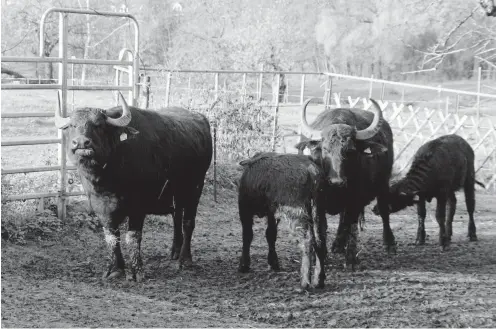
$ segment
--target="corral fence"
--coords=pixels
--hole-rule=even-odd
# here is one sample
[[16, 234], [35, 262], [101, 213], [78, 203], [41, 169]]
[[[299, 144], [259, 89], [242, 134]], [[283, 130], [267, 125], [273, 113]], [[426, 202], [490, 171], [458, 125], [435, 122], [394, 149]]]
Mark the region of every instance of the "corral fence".
[[[371, 105], [368, 98], [374, 98], [378, 100], [385, 117], [390, 123], [394, 133], [395, 163], [395, 173], [404, 174], [410, 166], [414, 154], [419, 147], [426, 142], [442, 135], [455, 133], [465, 138], [473, 147], [476, 155], [475, 164], [477, 178], [485, 183], [487, 189], [496, 191], [496, 94], [482, 93], [483, 82], [479, 67], [479, 78], [476, 83], [477, 92], [448, 88], [428, 86], [363, 77], [358, 77], [333, 73], [307, 72], [287, 72], [206, 70], [184, 70], [170, 71], [157, 68], [141, 68], [141, 74], [147, 76], [148, 85], [146, 97], [151, 107], [169, 106], [170, 104], [194, 107], [210, 103], [214, 99], [222, 98], [233, 99], [243, 103], [257, 101], [275, 116], [273, 130], [264, 132], [272, 138], [272, 150], [287, 152], [296, 152], [294, 146], [306, 132], [302, 132], [298, 114], [299, 108], [306, 98], [315, 97], [309, 108], [317, 106], [317, 113], [328, 107], [361, 107], [368, 109]], [[281, 145], [276, 145], [276, 134], [283, 139]], [[350, 89], [348, 85], [354, 85], [361, 95]], [[368, 92], [368, 97], [364, 98], [364, 91]], [[485, 86], [489, 91], [494, 88]], [[294, 120], [286, 120], [292, 116]]]
[[[47, 16], [54, 13], [59, 14], [59, 57], [43, 57], [43, 52], [40, 48], [40, 57], [16, 57], [2, 56], [2, 62], [15, 62], [58, 63], [58, 78], [54, 84], [27, 84], [2, 82], [2, 90], [36, 89], [57, 90], [61, 92], [62, 114], [66, 115], [70, 99], [67, 91], [88, 90], [128, 91], [128, 103], [145, 108], [153, 108], [171, 105], [182, 105], [190, 108], [207, 107], [218, 99], [223, 100], [215, 110], [229, 112], [234, 104], [242, 104], [247, 106], [235, 110], [247, 112], [246, 117], [251, 115], [249, 103], [264, 108], [266, 113], [257, 112], [257, 116], [272, 116], [271, 127], [258, 134], [264, 134], [271, 141], [266, 148], [284, 152], [296, 152], [293, 146], [303, 134], [299, 122], [299, 108], [307, 97], [316, 97], [309, 107], [309, 118], [328, 107], [360, 107], [369, 108], [371, 104], [363, 93], [378, 100], [386, 118], [391, 123], [395, 138], [395, 171], [405, 172], [411, 162], [412, 156], [419, 146], [429, 140], [446, 133], [457, 133], [466, 138], [475, 150], [477, 176], [489, 189], [496, 190], [496, 132], [493, 114], [490, 110], [496, 102], [496, 95], [481, 92], [484, 86], [479, 76], [476, 92], [426, 86], [332, 73], [310, 72], [230, 71], [209, 71], [195, 70], [169, 71], [157, 68], [139, 68], [139, 27], [134, 17], [126, 13], [102, 12], [75, 9], [53, 8], [45, 12], [40, 22], [40, 45], [44, 44], [44, 23]], [[129, 18], [133, 24], [135, 30], [134, 49], [122, 49], [117, 60], [106, 60], [67, 58], [67, 24], [68, 14], [83, 14]], [[23, 145], [58, 144], [58, 162], [56, 166], [2, 168], [1, 175], [8, 175], [58, 171], [57, 191], [19, 194], [2, 194], [2, 202], [56, 197], [58, 201], [58, 216], [63, 220], [66, 215], [66, 201], [68, 197], [83, 195], [81, 189], [69, 191], [67, 184], [71, 179], [67, 173], [76, 167], [66, 165], [65, 140], [59, 129], [57, 138], [2, 139], [1, 147], [12, 147]], [[89, 85], [81, 83], [73, 73], [73, 65], [112, 65], [115, 73], [114, 85]], [[34, 113], [2, 112], [2, 118], [53, 117], [53, 111]], [[217, 120], [212, 120], [215, 150], [220, 145], [219, 153], [214, 158], [214, 194], [215, 190], [216, 159], [225, 145], [218, 144]], [[244, 139], [237, 139], [238, 143], [250, 143], [251, 134]], [[121, 84], [123, 75], [127, 75], [128, 79], [126, 86]], [[236, 130], [222, 133], [227, 134], [236, 134]], [[409, 90], [415, 90], [420, 92], [412, 95]], [[57, 101], [55, 96], [53, 102], [55, 107]], [[74, 108], [74, 96], [72, 102]]]
[[[49, 8], [42, 16], [40, 22], [40, 42], [39, 57], [22, 57], [2, 56], [2, 62], [45, 63], [49, 62], [58, 63], [58, 78], [56, 84], [23, 84], [19, 83], [7, 84], [2, 83], [2, 90], [36, 89], [59, 90], [60, 94], [62, 115], [67, 116], [68, 90], [113, 90], [128, 91], [128, 102], [136, 106], [139, 95], [139, 25], [134, 16], [126, 13], [108, 12], [99, 12], [91, 10], [60, 8]], [[118, 60], [85, 59], [68, 58], [68, 14], [80, 14], [127, 18], [132, 22], [134, 29], [134, 50], [122, 49]], [[60, 219], [64, 219], [66, 215], [66, 199], [70, 196], [83, 195], [80, 191], [72, 192], [67, 192], [67, 172], [76, 168], [66, 164], [66, 141], [61, 131], [57, 130], [57, 138], [16, 139], [2, 140], [1, 147], [10, 147], [24, 145], [58, 144], [58, 165], [26, 168], [1, 168], [2, 175], [25, 173], [58, 171], [58, 191], [50, 193], [45, 192], [15, 195], [2, 195], [2, 201], [8, 201], [34, 199], [40, 199], [48, 197], [58, 197], [58, 215]], [[108, 65], [117, 66], [116, 73], [116, 85], [83, 85], [69, 84], [69, 65], [75, 64]], [[48, 16], [56, 13], [59, 17], [59, 57], [44, 57], [43, 46], [45, 42], [45, 22]], [[2, 118], [49, 117], [54, 117], [53, 113], [42, 112], [38, 113], [30, 113], [2, 112]], [[125, 71], [128, 75], [128, 86], [120, 85], [120, 74]], [[55, 97], [54, 107], [57, 101]]]

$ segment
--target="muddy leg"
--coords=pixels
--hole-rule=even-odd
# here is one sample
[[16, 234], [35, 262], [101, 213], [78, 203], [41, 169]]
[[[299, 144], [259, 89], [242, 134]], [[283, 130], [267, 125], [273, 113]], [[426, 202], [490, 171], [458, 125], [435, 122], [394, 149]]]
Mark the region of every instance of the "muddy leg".
[[109, 259], [107, 271], [103, 275], [103, 279], [110, 279], [119, 277], [124, 275], [125, 271], [125, 263], [123, 258], [121, 249], [120, 244], [120, 235], [119, 226], [122, 222], [126, 216], [121, 215], [117, 215], [113, 214], [107, 222], [107, 226], [103, 228], [105, 239], [107, 246], [109, 255]]
[[126, 242], [128, 247], [130, 259], [129, 271], [127, 276], [127, 280], [140, 282], [144, 280], [143, 264], [141, 254], [142, 231], [145, 215], [133, 215], [129, 217], [128, 226], [128, 231], [126, 234]]
[[171, 254], [170, 256], [172, 260], [178, 260], [183, 241], [182, 226], [184, 209], [176, 205], [175, 204], [173, 216], [174, 230], [173, 243], [171, 249]]
[[344, 211], [339, 214], [339, 223], [335, 239], [332, 244], [331, 251], [335, 253], [343, 253], [345, 252], [345, 248], [347, 241], [347, 233], [345, 230], [344, 221], [345, 211]]
[[251, 243], [253, 239], [253, 218], [254, 214], [252, 213], [250, 205], [247, 205], [241, 202], [239, 204], [239, 213], [240, 219], [242, 226], [242, 239], [243, 243], [242, 250], [242, 255], [240, 259], [239, 271], [244, 273], [249, 271], [250, 267], [250, 251]]
[[447, 204], [447, 208], [446, 229], [446, 234], [448, 241], [451, 241], [452, 233], [452, 225], [454, 218], [456, 207], [457, 202], [456, 197], [454, 193], [451, 193], [448, 197]]
[[350, 226], [348, 240], [345, 257], [346, 261], [346, 268], [347, 266], [351, 265], [352, 272], [353, 271], [355, 270], [355, 266], [359, 263], [358, 255], [358, 241], [359, 237], [358, 228], [358, 224], [356, 221], [355, 223], [351, 223]]
[[316, 217], [313, 223], [314, 233], [314, 240], [315, 238], [314, 249], [317, 257], [314, 269], [314, 277], [313, 282], [314, 286], [320, 288], [324, 287], [326, 275], [325, 274], [325, 262], [327, 255], [326, 236], [327, 238], [327, 221], [325, 215], [325, 211], [320, 211], [318, 208], [316, 212]]
[[270, 265], [271, 269], [275, 271], [279, 271], [280, 267], [277, 254], [276, 252], [275, 245], [277, 237], [277, 222], [275, 216], [274, 218], [274, 213], [269, 213], [267, 217], [267, 223], [268, 225], [266, 231], [266, 238], [268, 245], [269, 249], [268, 254], [268, 264]]
[[475, 200], [475, 195], [474, 184], [473, 182], [471, 183], [466, 183], [464, 188], [466, 205], [469, 217], [468, 232], [468, 236], [471, 242], [472, 241], [477, 241], [476, 228], [474, 220]]
[[312, 240], [313, 233], [312, 231], [313, 229], [310, 224], [308, 218], [304, 218], [302, 224], [303, 228], [302, 229], [303, 237], [300, 244], [300, 248], [302, 253], [301, 268], [300, 272], [301, 278], [301, 289], [308, 289], [311, 283], [310, 279], [311, 271], [311, 257], [313, 245]]
[[446, 205], [447, 199], [446, 195], [442, 195], [437, 197], [436, 219], [439, 225], [439, 243], [443, 250], [446, 248], [449, 243], [448, 236], [447, 238], [445, 226], [446, 210]]
[[389, 186], [385, 185], [385, 190], [382, 194], [377, 197], [377, 203], [380, 214], [382, 219], [383, 225], [383, 243], [386, 247], [387, 251], [395, 253], [396, 251], [396, 247], [395, 238], [390, 226], [389, 206], [388, 193]]
[[419, 197], [419, 201], [417, 205], [418, 224], [418, 228], [416, 242], [417, 245], [421, 245], [425, 244], [425, 239], [426, 235], [425, 230], [426, 205], [425, 199], [423, 197]]

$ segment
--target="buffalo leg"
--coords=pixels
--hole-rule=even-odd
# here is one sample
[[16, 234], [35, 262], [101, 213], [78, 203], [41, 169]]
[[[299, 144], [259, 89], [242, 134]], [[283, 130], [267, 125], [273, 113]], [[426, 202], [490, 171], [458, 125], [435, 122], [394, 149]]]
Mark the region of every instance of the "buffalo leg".
[[377, 198], [377, 203], [380, 215], [382, 219], [383, 225], [383, 242], [386, 247], [388, 252], [395, 251], [395, 240], [394, 235], [390, 227], [389, 201], [388, 200], [388, 191], [389, 187], [386, 185], [384, 192], [380, 194]]
[[141, 250], [142, 232], [145, 215], [143, 214], [141, 215], [133, 215], [129, 217], [128, 226], [128, 231], [126, 234], [126, 241], [128, 248], [130, 259], [130, 270], [127, 276], [127, 280], [140, 282], [144, 279], [143, 264], [141, 254]]
[[277, 228], [278, 224], [275, 217], [274, 218], [274, 213], [269, 213], [267, 217], [267, 221], [266, 238], [268, 245], [269, 249], [268, 254], [268, 264], [270, 265], [271, 269], [275, 271], [279, 271], [280, 267], [275, 247], [277, 236]]
[[424, 198], [423, 197], [419, 197], [419, 201], [417, 204], [418, 226], [417, 236], [416, 240], [416, 244], [421, 245], [425, 244], [425, 239], [426, 235], [425, 230], [426, 206], [426, 202]]
[[192, 236], [195, 226], [195, 221], [199, 200], [202, 192], [203, 186], [203, 182], [198, 185], [191, 191], [189, 191], [191, 194], [185, 203], [186, 205], [184, 212], [183, 221], [183, 243], [180, 254], [179, 259], [179, 266], [185, 265], [186, 266], [192, 266], [191, 243]]
[[339, 215], [339, 222], [337, 231], [335, 239], [332, 244], [331, 251], [335, 253], [343, 253], [345, 252], [345, 248], [347, 241], [347, 232], [345, 232], [344, 221], [345, 212], [343, 210]]
[[467, 183], [466, 183], [464, 188], [465, 198], [468, 215], [469, 215], [468, 234], [470, 241], [477, 241], [476, 228], [474, 219], [475, 201], [475, 195], [474, 184], [473, 180], [472, 180]]
[[107, 270], [102, 277], [105, 279], [110, 279], [118, 277], [124, 275], [125, 269], [125, 263], [123, 258], [121, 249], [120, 244], [120, 232], [119, 227], [123, 220], [125, 216], [113, 214], [103, 229], [109, 255], [109, 261]]
[[175, 206], [174, 209], [173, 217], [174, 229], [173, 244], [171, 248], [171, 259], [176, 260], [178, 259], [183, 242], [182, 226], [184, 209], [181, 207]]
[[303, 238], [300, 243], [300, 248], [302, 253], [301, 268], [300, 272], [301, 276], [301, 289], [308, 289], [311, 283], [310, 280], [312, 260], [312, 251], [314, 243], [313, 227], [310, 223], [311, 219], [306, 216], [305, 215], [302, 224], [302, 228]]
[[456, 209], [457, 200], [455, 195], [456, 194], [452, 193], [448, 196], [447, 204], [447, 208], [446, 229], [446, 234], [448, 241], [451, 241], [452, 235], [452, 224], [453, 222]]
[[439, 243], [440, 245], [443, 249], [444, 250], [448, 244], [449, 240], [446, 234], [445, 224], [446, 212], [446, 206], [447, 198], [444, 194], [437, 197], [436, 218], [437, 221], [439, 226]]
[[316, 215], [313, 222], [314, 234], [314, 249], [317, 257], [314, 269], [314, 285], [319, 288], [324, 287], [325, 277], [326, 279], [325, 270], [325, 262], [327, 255], [327, 247], [326, 243], [327, 237], [327, 221], [325, 215], [325, 209], [321, 210], [320, 207], [317, 207], [316, 211]]
[[244, 273], [249, 271], [250, 267], [250, 249], [253, 238], [253, 215], [251, 206], [239, 201], [239, 213], [240, 219], [242, 226], [242, 255], [240, 259], [239, 271]]

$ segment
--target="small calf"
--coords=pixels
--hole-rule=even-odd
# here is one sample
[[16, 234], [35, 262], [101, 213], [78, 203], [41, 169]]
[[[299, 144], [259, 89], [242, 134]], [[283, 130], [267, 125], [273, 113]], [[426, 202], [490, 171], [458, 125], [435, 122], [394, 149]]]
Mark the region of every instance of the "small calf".
[[[431, 202], [432, 198], [437, 198], [436, 219], [439, 225], [439, 244], [444, 248], [451, 242], [452, 230], [452, 224], [456, 208], [456, 201], [455, 192], [462, 188], [464, 189], [465, 199], [469, 217], [468, 234], [470, 241], [477, 240], [474, 218], [475, 200], [474, 184], [485, 185], [475, 180], [474, 159], [474, 152], [470, 145], [460, 136], [452, 134], [443, 136], [428, 142], [419, 148], [414, 157], [412, 165], [405, 177], [390, 186], [389, 205], [390, 212], [395, 212], [417, 203], [418, 221], [419, 221], [416, 244], [425, 244], [425, 230], [424, 223], [426, 215], [425, 201]], [[378, 214], [377, 204], [373, 209], [374, 214]], [[446, 206], [449, 210], [446, 219]]]
[[239, 185], [239, 193], [238, 198], [239, 214], [242, 225], [243, 246], [239, 269], [240, 272], [247, 272], [250, 267], [250, 248], [253, 237], [253, 216], [267, 217], [266, 239], [269, 247], [268, 256], [268, 263], [273, 270], [279, 270], [279, 263], [275, 247], [278, 221], [275, 217], [276, 210], [282, 206], [291, 208], [299, 217], [304, 237], [300, 246], [302, 250], [301, 275], [301, 286], [304, 290], [309, 287], [312, 264], [315, 260], [314, 276], [313, 285], [319, 287], [323, 287], [325, 278], [324, 263], [327, 254], [326, 241], [327, 225], [322, 191], [324, 182], [323, 173], [318, 165], [307, 156], [291, 154], [268, 153], [259, 153], [250, 159], [239, 162], [244, 168]]

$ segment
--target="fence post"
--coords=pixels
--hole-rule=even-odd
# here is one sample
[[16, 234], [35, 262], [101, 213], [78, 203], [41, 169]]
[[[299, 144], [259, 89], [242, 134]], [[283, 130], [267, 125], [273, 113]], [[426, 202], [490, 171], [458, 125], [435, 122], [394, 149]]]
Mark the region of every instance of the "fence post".
[[[67, 116], [67, 40], [67, 14], [59, 13], [59, 57], [63, 60], [59, 63], [58, 78], [59, 82], [61, 85], [60, 100], [61, 106], [61, 114], [63, 117]], [[57, 208], [58, 212], [58, 218], [65, 221], [66, 213], [66, 139], [61, 129], [57, 129], [58, 138], [60, 138], [61, 142], [58, 146], [58, 161], [60, 166], [59, 177], [59, 187], [60, 187], [58, 199], [58, 204]]]
[[276, 141], [277, 125], [279, 100], [280, 77], [280, 73], [276, 75], [277, 80], [276, 84], [277, 94], [274, 105], [274, 123], [273, 127], [272, 144], [272, 151], [275, 151]]
[[446, 97], [445, 112], [445, 114], [446, 116], [449, 112], [449, 96]]
[[329, 107], [331, 98], [332, 90], [332, 82], [333, 84], [332, 77], [330, 76], [328, 76], [328, 80], [326, 82], [326, 90], [324, 104], [325, 102], [325, 109], [327, 109]]
[[300, 105], [303, 105], [304, 99], [305, 80], [306, 76], [305, 74], [302, 74], [301, 81], [300, 98]]
[[262, 63], [261, 70], [262, 71], [259, 76], [258, 89], [257, 94], [258, 92], [257, 99], [259, 101], [261, 101], [262, 97], [262, 92], [263, 76], [263, 72], [262, 74], [264, 67]]
[[477, 94], [478, 92], [477, 99], [477, 113], [476, 111], [477, 119], [477, 124], [479, 124], [480, 120], [480, 102], [481, 84], [481, 80], [482, 72], [481, 67], [479, 64], [478, 71], [478, 77]]
[[455, 113], [458, 114], [459, 110], [460, 99], [460, 95], [458, 94], [457, 93], [456, 98]]
[[289, 103], [289, 76], [287, 75], [285, 75], [286, 84], [285, 95], [285, 103]]
[[439, 111], [441, 108], [441, 101], [442, 103], [441, 96], [442, 93], [441, 88], [442, 86], [440, 85], [438, 85], [438, 107], [437, 107]]
[[405, 102], [405, 87], [402, 88], [402, 92], [401, 103], [404, 104]]
[[371, 73], [371, 78], [369, 86], [369, 98], [372, 98], [373, 84], [374, 75], [372, 74]]
[[246, 100], [246, 77], [247, 77], [246, 73], [243, 74], [242, 89], [242, 103], [245, 104]]
[[[71, 66], [71, 85], [74, 85], [74, 63], [72, 63]], [[74, 90], [71, 91], [72, 101], [72, 107], [71, 105], [72, 111], [74, 111], [74, 106], [75, 106], [74, 102], [75, 102]], [[75, 56], [71, 56], [72, 59], [76, 58]]]
[[191, 104], [192, 100], [192, 96], [191, 83], [191, 74], [188, 78], [188, 104]]
[[149, 107], [149, 103], [151, 84], [151, 77], [147, 75], [146, 74], [144, 83], [145, 89], [145, 109], [148, 109]]
[[166, 96], [165, 102], [165, 106], [168, 107], [169, 105], [170, 94], [171, 84], [171, 76], [172, 72], [170, 71], [169, 70], [167, 74], [166, 89], [166, 93], [165, 98]]
[[385, 83], [382, 83], [381, 96], [381, 101], [384, 101], [385, 89]]
[[213, 162], [214, 190], [214, 202], [217, 202], [217, 118], [215, 118], [213, 125], [213, 160], [214, 164]]
[[216, 101], [219, 97], [219, 92], [218, 94], [219, 86], [219, 73], [215, 73], [214, 78], [214, 85], [215, 99]]

